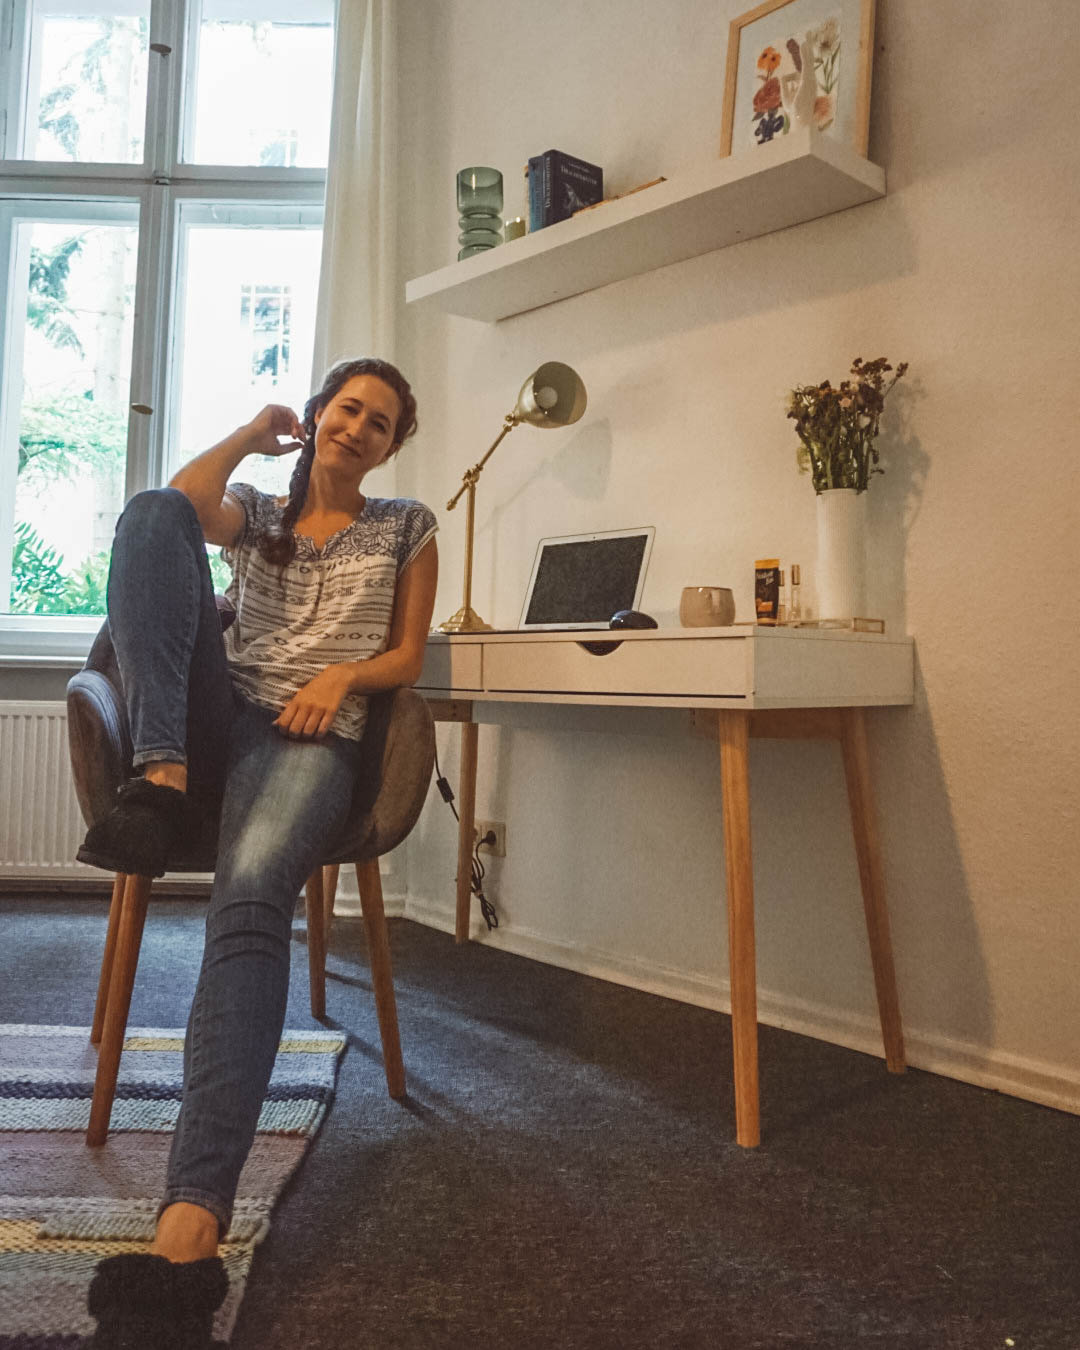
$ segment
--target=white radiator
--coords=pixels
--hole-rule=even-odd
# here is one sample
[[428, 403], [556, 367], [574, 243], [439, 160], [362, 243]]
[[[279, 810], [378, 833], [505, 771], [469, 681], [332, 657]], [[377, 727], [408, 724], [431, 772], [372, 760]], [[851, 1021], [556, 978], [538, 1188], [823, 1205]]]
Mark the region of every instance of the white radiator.
[[[100, 881], [108, 875], [100, 870], [77, 862], [74, 857], [86, 831], [76, 795], [70, 767], [65, 704], [58, 702], [0, 701], [0, 878], [89, 879]], [[402, 849], [379, 859], [388, 915], [403, 912], [394, 902], [405, 890]], [[353, 868], [341, 867], [336, 913], [359, 913], [359, 900]], [[182, 873], [175, 876], [194, 883], [209, 882], [209, 874]]]
[[58, 702], [0, 701], [0, 877], [26, 877], [68, 879], [103, 876], [98, 870], [76, 862], [74, 857], [86, 831], [76, 796], [70, 768], [65, 704]]

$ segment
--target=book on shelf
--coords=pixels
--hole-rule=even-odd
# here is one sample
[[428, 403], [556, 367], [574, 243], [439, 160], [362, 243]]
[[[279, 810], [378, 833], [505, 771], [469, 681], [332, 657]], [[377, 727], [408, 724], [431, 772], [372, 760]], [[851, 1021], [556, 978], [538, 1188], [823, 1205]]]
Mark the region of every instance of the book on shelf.
[[529, 230], [534, 231], [569, 218], [577, 211], [603, 201], [603, 170], [599, 167], [555, 149], [528, 159], [528, 178]]

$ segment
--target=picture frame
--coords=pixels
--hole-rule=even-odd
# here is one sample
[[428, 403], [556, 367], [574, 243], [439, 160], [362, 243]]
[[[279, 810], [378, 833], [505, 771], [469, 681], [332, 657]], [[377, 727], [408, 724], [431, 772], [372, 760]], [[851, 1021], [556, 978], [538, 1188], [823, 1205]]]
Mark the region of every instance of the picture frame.
[[[720, 157], [742, 153], [808, 125], [844, 141], [863, 157], [867, 154], [874, 32], [875, 0], [766, 0], [730, 22], [722, 115]], [[813, 82], [804, 73], [813, 59]]]

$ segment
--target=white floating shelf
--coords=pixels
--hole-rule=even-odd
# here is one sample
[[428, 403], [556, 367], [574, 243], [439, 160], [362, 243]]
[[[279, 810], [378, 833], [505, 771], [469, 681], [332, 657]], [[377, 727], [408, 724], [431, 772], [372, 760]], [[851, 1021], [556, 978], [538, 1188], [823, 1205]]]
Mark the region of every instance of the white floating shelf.
[[406, 283], [406, 302], [490, 323], [636, 275], [880, 198], [885, 194], [885, 171], [835, 140], [807, 128], [742, 154], [707, 162], [676, 177]]

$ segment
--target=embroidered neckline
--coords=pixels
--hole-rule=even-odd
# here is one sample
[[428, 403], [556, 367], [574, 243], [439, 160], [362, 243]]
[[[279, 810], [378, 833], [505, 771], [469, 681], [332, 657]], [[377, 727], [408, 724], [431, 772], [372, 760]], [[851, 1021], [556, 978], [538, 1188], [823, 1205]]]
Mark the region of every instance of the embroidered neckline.
[[[312, 536], [301, 533], [294, 528], [293, 535], [297, 545], [297, 552], [318, 558], [325, 557], [330, 546], [345, 536], [363, 521], [372, 502], [371, 498], [364, 496], [364, 503], [356, 517], [346, 525], [335, 531], [326, 538], [321, 547], [315, 545]], [[285, 507], [275, 498], [274, 505], [278, 512], [282, 513]]]

